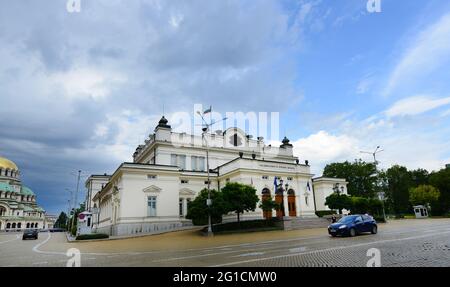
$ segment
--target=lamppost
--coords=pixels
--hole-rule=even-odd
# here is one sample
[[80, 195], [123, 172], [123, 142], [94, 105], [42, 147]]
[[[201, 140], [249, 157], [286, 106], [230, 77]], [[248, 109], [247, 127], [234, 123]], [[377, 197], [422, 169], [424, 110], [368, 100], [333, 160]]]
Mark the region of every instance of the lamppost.
[[[379, 161], [377, 161], [376, 156], [379, 153], [383, 152], [384, 150], [379, 146], [378, 145], [374, 152], [361, 151], [361, 153], [370, 154], [373, 156], [375, 168], [375, 174], [377, 174], [378, 173], [377, 168]], [[382, 203], [383, 215], [384, 221], [386, 221], [385, 208], [384, 199], [385, 201], [385, 193], [381, 191], [379, 192], [378, 193], [378, 197]], [[376, 187], [378, 187], [378, 181], [376, 181]]]
[[[284, 185], [283, 186], [284, 181], [280, 176], [280, 183], [281, 184], [277, 185], [277, 189], [281, 194], [283, 199], [282, 204], [282, 214], [285, 214], [282, 216], [286, 216], [285, 210], [285, 206], [284, 202], [285, 200], [285, 196], [284, 192], [288, 190], [289, 186], [289, 184], [287, 183]], [[284, 186], [285, 188], [282, 187]]]
[[209, 236], [213, 236], [212, 226], [211, 213], [211, 209], [212, 203], [211, 196], [210, 183], [211, 183], [210, 179], [209, 156], [209, 145], [206, 138], [206, 134], [210, 129], [211, 126], [219, 122], [223, 122], [228, 118], [223, 118], [222, 120], [214, 122], [213, 123], [211, 118], [209, 125], [204, 118], [203, 115], [207, 114], [208, 113], [212, 113], [212, 106], [210, 106], [210, 108], [202, 113], [203, 112], [197, 111], [197, 112], [200, 116], [203, 122], [204, 127], [202, 129], [202, 139], [205, 143], [206, 147], [206, 154], [207, 176], [207, 184], [208, 196], [206, 204], [207, 204], [208, 210], [208, 226], [207, 235]]

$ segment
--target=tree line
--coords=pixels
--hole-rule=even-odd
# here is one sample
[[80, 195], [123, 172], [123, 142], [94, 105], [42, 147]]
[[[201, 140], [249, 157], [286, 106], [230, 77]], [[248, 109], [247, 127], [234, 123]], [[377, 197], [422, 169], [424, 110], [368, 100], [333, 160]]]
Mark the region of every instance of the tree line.
[[395, 165], [385, 170], [378, 170], [374, 163], [368, 163], [361, 160], [356, 160], [353, 162], [345, 162], [328, 164], [324, 169], [323, 177], [332, 177], [345, 178], [348, 183], [347, 190], [351, 199], [346, 199], [337, 195], [333, 195], [327, 202], [333, 206], [337, 205], [342, 208], [342, 204], [349, 207], [353, 206], [358, 199], [362, 202], [366, 201], [363, 205], [370, 201], [376, 205], [380, 205], [375, 201], [379, 193], [384, 194], [384, 199], [386, 213], [401, 216], [407, 214], [413, 214], [413, 205], [424, 205], [430, 208], [431, 215], [438, 216], [448, 215], [450, 211], [450, 168], [445, 168], [438, 171], [430, 172], [424, 169], [408, 170], [405, 166]]

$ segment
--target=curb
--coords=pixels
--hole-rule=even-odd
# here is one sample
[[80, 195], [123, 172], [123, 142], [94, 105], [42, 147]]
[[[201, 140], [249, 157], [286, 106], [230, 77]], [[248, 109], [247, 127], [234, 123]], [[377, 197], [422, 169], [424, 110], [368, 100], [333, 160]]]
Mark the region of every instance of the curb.
[[194, 230], [202, 227], [194, 226], [190, 226], [188, 227], [187, 227], [175, 230], [157, 232], [153, 233], [144, 233], [136, 235], [132, 235], [118, 236], [106, 238], [98, 239], [80, 240], [76, 240], [74, 237], [70, 238], [69, 234], [67, 232], [66, 235], [68, 243], [75, 243], [93, 242], [106, 241], [117, 240], [126, 239], [137, 238], [156, 235], [171, 233], [176, 232], [190, 230]]

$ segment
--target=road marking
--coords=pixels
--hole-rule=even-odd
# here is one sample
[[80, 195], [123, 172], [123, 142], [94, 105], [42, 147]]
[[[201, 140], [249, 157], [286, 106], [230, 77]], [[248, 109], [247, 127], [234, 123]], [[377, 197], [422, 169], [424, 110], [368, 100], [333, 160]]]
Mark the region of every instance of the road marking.
[[296, 247], [298, 248], [293, 248], [289, 249], [289, 252], [292, 253], [299, 253], [305, 251], [306, 251], [306, 247]]
[[47, 239], [42, 242], [39, 243], [35, 245], [32, 249], [34, 252], [39, 253], [45, 253], [41, 251], [38, 248], [43, 245], [49, 241], [51, 237], [51, 233], [48, 233], [48, 235]]
[[14, 241], [19, 239], [21, 237], [18, 235], [16, 235], [16, 238], [9, 240], [0, 242], [0, 244], [1, 244]]
[[250, 253], [247, 253], [234, 256], [231, 257], [241, 257], [256, 256], [263, 255], [266, 253], [264, 252], [254, 252]]
[[213, 267], [219, 267], [235, 265], [239, 264], [256, 262], [260, 261], [264, 261], [274, 259], [284, 258], [302, 255], [306, 255], [319, 253], [331, 251], [341, 250], [351, 248], [373, 245], [384, 243], [401, 241], [417, 239], [431, 237], [437, 235], [448, 234], [450, 231], [442, 232], [434, 234], [402, 238], [383, 240], [363, 243], [345, 246], [336, 247], [318, 250], [307, 252], [303, 252], [292, 254], [276, 256], [263, 258], [253, 259], [233, 262], [210, 266]]

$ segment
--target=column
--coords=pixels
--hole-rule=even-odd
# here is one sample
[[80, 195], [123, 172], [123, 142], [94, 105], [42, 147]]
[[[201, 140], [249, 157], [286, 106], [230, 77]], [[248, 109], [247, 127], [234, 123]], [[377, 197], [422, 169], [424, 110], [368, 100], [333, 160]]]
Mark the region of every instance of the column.
[[298, 194], [296, 193], [295, 201], [296, 205], [296, 213], [297, 217], [300, 217], [301, 215], [302, 209], [303, 207], [301, 205], [301, 201], [300, 194]]
[[186, 198], [182, 198], [183, 202], [182, 201], [183, 207], [183, 217], [186, 217], [187, 213], [187, 200]]
[[288, 201], [287, 191], [284, 191], [283, 193], [283, 197], [284, 213], [287, 218], [289, 216], [289, 212]]

